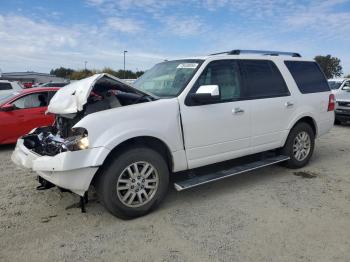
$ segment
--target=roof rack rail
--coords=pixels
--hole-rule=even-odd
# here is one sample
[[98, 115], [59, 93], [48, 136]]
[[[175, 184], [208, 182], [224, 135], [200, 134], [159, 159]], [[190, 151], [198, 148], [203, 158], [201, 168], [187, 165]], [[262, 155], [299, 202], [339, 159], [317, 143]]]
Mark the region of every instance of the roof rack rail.
[[237, 50], [232, 50], [230, 51], [217, 53], [211, 54], [209, 55], [216, 55], [225, 54], [230, 55], [249, 54], [257, 54], [274, 56], [285, 55], [295, 57], [300, 57], [302, 56], [298, 53], [294, 52], [287, 52], [275, 51], [257, 50], [245, 50], [235, 49]]

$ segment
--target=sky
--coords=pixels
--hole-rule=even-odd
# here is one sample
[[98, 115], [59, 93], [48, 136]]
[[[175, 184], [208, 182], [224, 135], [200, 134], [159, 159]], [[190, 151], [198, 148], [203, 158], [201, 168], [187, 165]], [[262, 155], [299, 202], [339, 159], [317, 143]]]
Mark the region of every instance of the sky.
[[236, 49], [257, 49], [300, 52], [304, 57], [312, 58], [317, 55], [325, 55], [329, 54], [341, 58], [344, 74], [350, 74], [350, 0], [309, 0], [175, 0], [48, 0], [44, 1], [32, 0], [0, 0], [0, 68], [2, 72], [21, 71], [30, 71], [49, 72], [52, 68], [63, 67], [82, 69], [86, 60], [88, 69], [101, 69], [106, 66], [115, 69], [123, 69], [123, 51], [127, 49], [126, 60], [126, 68], [132, 70], [145, 70], [162, 60], [206, 55], [211, 53]]

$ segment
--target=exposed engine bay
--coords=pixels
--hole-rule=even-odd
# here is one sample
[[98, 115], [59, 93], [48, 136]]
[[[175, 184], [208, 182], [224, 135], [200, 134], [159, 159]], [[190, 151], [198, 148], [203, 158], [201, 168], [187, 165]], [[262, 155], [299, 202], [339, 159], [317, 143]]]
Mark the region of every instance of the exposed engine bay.
[[[40, 127], [31, 133], [22, 137], [24, 141], [24, 145], [28, 148], [40, 155], [54, 156], [62, 152], [87, 149], [89, 145], [88, 140], [88, 132], [83, 128], [73, 128], [74, 125], [87, 115], [101, 111], [135, 104], [148, 102], [156, 100], [156, 98], [150, 95], [140, 92], [132, 87], [107, 75], [105, 75], [95, 82], [85, 103], [82, 110], [75, 113], [67, 114], [56, 114], [53, 126], [44, 127]], [[75, 93], [70, 94], [75, 96]]]

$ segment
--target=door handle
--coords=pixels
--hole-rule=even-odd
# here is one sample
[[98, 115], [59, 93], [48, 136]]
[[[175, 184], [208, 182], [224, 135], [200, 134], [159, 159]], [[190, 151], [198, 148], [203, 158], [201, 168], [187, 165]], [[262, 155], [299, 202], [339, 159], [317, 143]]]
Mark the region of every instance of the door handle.
[[234, 108], [232, 111], [233, 114], [239, 114], [244, 113], [244, 110], [240, 108]]
[[285, 103], [285, 105], [288, 109], [289, 108], [294, 106], [294, 103], [293, 102], [289, 102], [289, 101]]

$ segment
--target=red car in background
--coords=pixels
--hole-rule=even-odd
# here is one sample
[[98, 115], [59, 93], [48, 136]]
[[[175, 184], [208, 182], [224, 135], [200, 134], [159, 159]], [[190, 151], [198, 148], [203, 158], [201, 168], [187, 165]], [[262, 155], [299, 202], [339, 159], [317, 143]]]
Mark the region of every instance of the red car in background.
[[23, 84], [24, 88], [32, 88], [32, 87], [34, 83], [30, 82], [23, 82], [25, 83], [21, 83]]
[[0, 98], [0, 144], [7, 144], [16, 143], [18, 138], [26, 134], [36, 127], [52, 125], [54, 121], [54, 116], [45, 114], [48, 105], [51, 99], [58, 89], [59, 88], [44, 88], [36, 88], [24, 89], [20, 91], [11, 93], [5, 97]]

